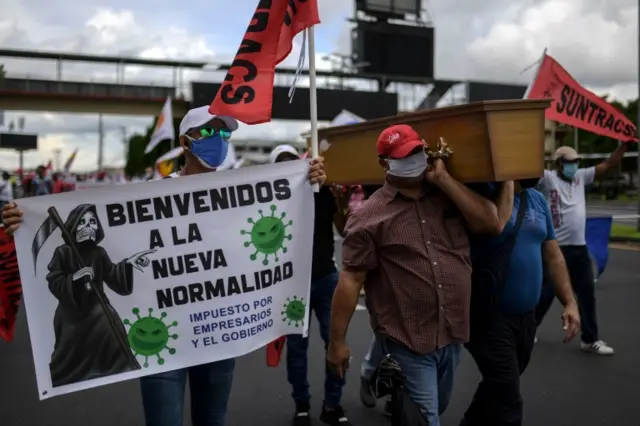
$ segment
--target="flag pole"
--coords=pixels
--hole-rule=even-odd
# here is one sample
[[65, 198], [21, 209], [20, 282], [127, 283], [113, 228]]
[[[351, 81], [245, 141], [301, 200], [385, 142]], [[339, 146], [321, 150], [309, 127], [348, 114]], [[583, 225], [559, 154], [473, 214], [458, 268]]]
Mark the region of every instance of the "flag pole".
[[[309, 73], [310, 106], [311, 138], [311, 150], [312, 158], [317, 158], [319, 155], [318, 130], [317, 101], [316, 76], [316, 62], [314, 25], [308, 28]], [[318, 183], [313, 185], [314, 192], [319, 192], [319, 187]]]
[[543, 63], [545, 58], [547, 54], [547, 49], [545, 46], [545, 48], [542, 55], [540, 59], [536, 65], [536, 70], [531, 81], [526, 90], [525, 95], [524, 93], [523, 99], [527, 99], [532, 88], [536, 81]]

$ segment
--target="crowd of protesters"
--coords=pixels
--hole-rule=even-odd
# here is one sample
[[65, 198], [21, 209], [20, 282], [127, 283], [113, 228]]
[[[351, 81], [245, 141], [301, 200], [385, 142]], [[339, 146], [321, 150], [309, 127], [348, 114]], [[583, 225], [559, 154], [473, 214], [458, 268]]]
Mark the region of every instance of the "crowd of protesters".
[[[584, 237], [585, 220], [584, 185], [618, 165], [627, 147], [623, 146], [601, 165], [578, 170], [579, 155], [572, 149], [562, 148], [555, 153], [556, 170], [546, 172], [543, 178], [469, 186], [456, 181], [448, 172], [442, 159], [430, 160], [422, 136], [406, 124], [388, 128], [380, 135], [375, 149], [387, 177], [383, 186], [346, 188], [326, 185], [316, 194], [310, 305], [318, 320], [327, 355], [321, 421], [331, 426], [351, 425], [340, 402], [351, 355], [345, 336], [363, 288], [374, 336], [361, 368], [361, 401], [367, 407], [373, 407], [380, 398], [390, 396], [386, 408], [396, 426], [438, 426], [452, 394], [455, 374], [463, 348], [468, 349], [483, 377], [461, 425], [521, 426], [523, 418], [523, 403], [520, 391], [520, 377], [530, 361], [537, 328], [555, 295], [563, 305], [562, 323], [566, 343], [578, 334], [582, 318], [581, 350], [592, 354], [612, 355], [614, 351], [597, 333], [595, 297]], [[141, 378], [142, 398], [147, 426], [181, 426], [185, 384], [189, 380], [192, 394], [192, 422], [194, 426], [224, 426], [236, 360], [231, 359]], [[212, 172], [223, 163], [229, 137], [239, 127], [235, 118], [209, 115], [208, 106], [188, 111], [180, 126], [180, 143], [185, 150], [185, 167], [167, 178]], [[287, 337], [287, 371], [294, 403], [293, 426], [311, 425], [307, 356], [309, 338]], [[122, 183], [152, 179], [153, 170], [136, 180], [102, 173], [64, 178], [43, 166], [17, 181], [4, 174], [0, 194], [6, 194], [4, 182], [23, 187], [25, 196], [45, 195], [75, 189], [63, 183], [87, 181]], [[2, 218], [8, 236], [18, 228], [23, 216], [14, 197], [3, 198]], [[271, 155], [272, 163], [300, 160], [300, 154], [288, 144], [277, 147]], [[309, 181], [322, 184], [325, 179], [322, 157], [311, 161]], [[342, 259], [334, 258], [334, 230], [344, 237]], [[399, 370], [398, 381], [390, 381]]]

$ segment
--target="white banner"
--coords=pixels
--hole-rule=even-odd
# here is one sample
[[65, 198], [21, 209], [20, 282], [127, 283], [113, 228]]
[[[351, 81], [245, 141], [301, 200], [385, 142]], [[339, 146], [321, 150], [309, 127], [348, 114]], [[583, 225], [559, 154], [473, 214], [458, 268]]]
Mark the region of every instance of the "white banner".
[[238, 356], [253, 351], [286, 334], [306, 334], [313, 239], [314, 203], [312, 187], [307, 183], [308, 162], [298, 161], [107, 188], [22, 199], [17, 202], [24, 213], [24, 221], [15, 238], [40, 399], [134, 378]]

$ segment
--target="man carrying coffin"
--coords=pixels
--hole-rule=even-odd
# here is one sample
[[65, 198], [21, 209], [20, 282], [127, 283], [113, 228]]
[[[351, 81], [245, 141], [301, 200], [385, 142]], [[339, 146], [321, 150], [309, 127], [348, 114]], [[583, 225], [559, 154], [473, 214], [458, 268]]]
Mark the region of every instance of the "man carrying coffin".
[[[334, 226], [342, 235], [349, 212], [349, 196], [346, 192], [323, 186], [315, 196], [315, 214], [310, 303], [310, 310], [314, 311], [319, 324], [320, 334], [326, 346], [329, 340], [330, 313], [332, 299], [338, 280], [338, 274], [334, 260]], [[292, 396], [296, 406], [292, 426], [306, 426], [311, 424], [309, 384], [307, 377], [308, 364], [307, 357], [309, 339], [298, 335], [287, 336], [287, 369], [288, 379], [293, 389]], [[350, 424], [340, 404], [345, 379], [326, 368], [324, 387], [324, 401], [320, 419], [325, 424], [336, 426], [349, 426]], [[273, 150], [270, 156], [271, 162], [278, 162], [299, 160], [300, 156], [293, 146], [287, 145], [280, 145]]]
[[[595, 166], [587, 168], [579, 168], [580, 155], [573, 148], [566, 146], [558, 148], [554, 154], [555, 170], [550, 171], [546, 170], [540, 184], [540, 188], [546, 198], [549, 205], [558, 241], [565, 259], [578, 304], [582, 326], [581, 347], [583, 351], [599, 355], [614, 355], [614, 349], [600, 339], [597, 320], [594, 281], [591, 259], [586, 244], [586, 210], [585, 187], [592, 184], [595, 180], [618, 166], [630, 144], [624, 143], [606, 160]], [[554, 297], [553, 287], [546, 276], [536, 314], [536, 319], [539, 326], [553, 301]]]
[[467, 231], [497, 235], [502, 231], [512, 207], [508, 205], [506, 217], [501, 221], [497, 205], [474, 192], [451, 177], [441, 159], [437, 159], [429, 166], [424, 140], [408, 125], [395, 125], [383, 131], [376, 143], [380, 164], [386, 171], [386, 181], [383, 187], [374, 193], [360, 209], [351, 215], [346, 226], [340, 279], [333, 300], [331, 318], [331, 333], [327, 361], [338, 374], [344, 375], [350, 359], [350, 351], [345, 340], [349, 322], [356, 307], [361, 289], [365, 287], [366, 301], [377, 343], [399, 364], [405, 376], [406, 391], [430, 426], [440, 426], [439, 415], [445, 411], [452, 393], [454, 374], [458, 364], [462, 345], [469, 338], [469, 307], [471, 292], [471, 267]]
[[[579, 328], [578, 311], [564, 260], [557, 241], [548, 207], [542, 194], [533, 189], [539, 178], [518, 180], [513, 205], [513, 211], [503, 233], [497, 237], [472, 236], [471, 256], [473, 263], [473, 275], [470, 329], [470, 338], [466, 347], [474, 359], [482, 376], [472, 402], [459, 426], [522, 426], [523, 403], [520, 391], [520, 377], [527, 367], [533, 350], [536, 325], [534, 312], [540, 296], [544, 263], [553, 279], [557, 293], [564, 306], [562, 317], [566, 343], [574, 338]], [[490, 187], [484, 194], [491, 199], [496, 196]]]
[[[190, 386], [192, 426], [225, 426], [227, 407], [231, 389], [235, 364], [234, 358], [140, 378], [146, 426], [182, 426], [185, 391], [188, 376]], [[183, 169], [171, 175], [172, 178], [203, 173], [214, 172], [223, 162], [226, 156], [231, 135], [238, 127], [238, 121], [232, 117], [211, 115], [208, 111], [208, 106], [188, 110], [179, 127], [181, 145], [185, 151], [185, 165]], [[2, 213], [3, 222], [7, 235], [12, 235], [19, 227], [23, 215], [14, 202], [3, 206]], [[325, 176], [321, 157], [311, 161], [309, 176], [310, 183], [324, 184]]]

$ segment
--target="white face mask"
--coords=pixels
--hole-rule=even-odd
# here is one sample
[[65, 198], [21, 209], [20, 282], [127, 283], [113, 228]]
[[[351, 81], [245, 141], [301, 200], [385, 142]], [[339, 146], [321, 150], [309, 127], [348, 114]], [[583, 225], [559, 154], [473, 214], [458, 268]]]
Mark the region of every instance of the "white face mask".
[[403, 159], [388, 159], [386, 160], [389, 167], [388, 174], [398, 177], [411, 178], [417, 177], [424, 173], [428, 164], [428, 155], [424, 152], [420, 152], [418, 153]]

